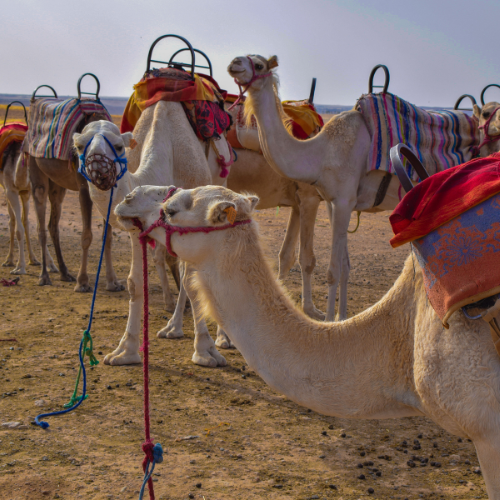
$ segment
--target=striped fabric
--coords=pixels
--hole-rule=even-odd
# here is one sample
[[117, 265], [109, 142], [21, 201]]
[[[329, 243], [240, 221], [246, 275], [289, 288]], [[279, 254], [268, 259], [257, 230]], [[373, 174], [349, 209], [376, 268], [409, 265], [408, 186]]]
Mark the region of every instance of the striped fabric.
[[[430, 112], [419, 108], [390, 93], [365, 94], [356, 103], [356, 109], [362, 113], [372, 139], [372, 143], [368, 159], [368, 170], [381, 170], [396, 174], [391, 164], [389, 154], [391, 147], [399, 143], [404, 143], [413, 149], [430, 175], [470, 160], [473, 156], [472, 149], [480, 143], [477, 119], [459, 111], [452, 111]], [[418, 181], [418, 176], [413, 172], [412, 179]]]
[[111, 121], [111, 117], [105, 107], [100, 102], [93, 100], [79, 100], [75, 98], [66, 100], [47, 98], [41, 98], [31, 103], [28, 136], [29, 146], [29, 152], [31, 156], [39, 158], [69, 160], [71, 156], [72, 144], [72, 137], [81, 121], [87, 116], [96, 113]]
[[0, 128], [0, 172], [4, 171], [3, 170], [3, 155], [6, 150], [8, 146], [14, 142], [22, 142], [24, 139], [28, 128], [26, 124], [14, 122], [15, 123], [10, 123]]

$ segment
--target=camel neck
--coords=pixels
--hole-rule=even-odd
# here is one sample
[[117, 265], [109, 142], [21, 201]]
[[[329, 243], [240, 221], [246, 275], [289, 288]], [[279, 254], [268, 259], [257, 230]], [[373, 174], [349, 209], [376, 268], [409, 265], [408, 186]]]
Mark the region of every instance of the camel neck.
[[[321, 323], [313, 321], [296, 309], [274, 278], [258, 243], [254, 241], [253, 228], [234, 229], [231, 240], [216, 248], [230, 248], [233, 253], [220, 253], [216, 256], [217, 264], [207, 262], [198, 268], [198, 283], [214, 317], [229, 336], [250, 366], [274, 389], [300, 404], [324, 414], [352, 418], [384, 418], [420, 414], [417, 408], [419, 404], [413, 388], [412, 365], [412, 335], [403, 333], [408, 330], [408, 316], [399, 314], [401, 310], [412, 311], [410, 287], [401, 278], [382, 300], [370, 309], [351, 319], [340, 323]], [[243, 235], [244, 242], [235, 243], [233, 239], [236, 234]], [[241, 256], [234, 253], [234, 248], [242, 248]], [[407, 356], [407, 363], [401, 363], [400, 356]]]
[[319, 137], [305, 141], [299, 141], [289, 134], [284, 126], [274, 90], [272, 78], [265, 78], [260, 90], [249, 88], [249, 94], [253, 103], [253, 109], [259, 128], [259, 138], [263, 154], [275, 171], [290, 179], [311, 184], [315, 182], [320, 176], [321, 158], [317, 144]]

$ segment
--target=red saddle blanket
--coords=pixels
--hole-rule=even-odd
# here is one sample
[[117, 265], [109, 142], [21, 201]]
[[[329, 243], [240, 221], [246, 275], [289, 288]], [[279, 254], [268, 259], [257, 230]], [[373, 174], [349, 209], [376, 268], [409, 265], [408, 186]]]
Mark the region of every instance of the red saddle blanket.
[[394, 248], [422, 237], [494, 195], [500, 192], [500, 152], [484, 158], [479, 158], [434, 174], [417, 185], [404, 197], [390, 216], [390, 222], [395, 235], [390, 242]]
[[24, 139], [28, 129], [27, 124], [21, 123], [13, 122], [15, 123], [10, 123], [0, 128], [0, 172], [4, 171], [3, 170], [3, 159], [4, 153], [8, 147], [14, 142], [22, 142]]

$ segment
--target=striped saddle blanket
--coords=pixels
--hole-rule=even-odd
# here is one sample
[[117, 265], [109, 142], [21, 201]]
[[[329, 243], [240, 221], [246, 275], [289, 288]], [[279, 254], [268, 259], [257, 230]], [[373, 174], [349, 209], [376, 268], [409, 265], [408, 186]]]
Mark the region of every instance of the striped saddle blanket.
[[[391, 165], [389, 153], [391, 148], [399, 143], [406, 144], [414, 150], [430, 175], [468, 161], [473, 158], [473, 148], [479, 145], [480, 140], [477, 119], [459, 111], [426, 111], [411, 104], [390, 93], [363, 95], [356, 104], [356, 109], [362, 113], [372, 139], [367, 166], [368, 170], [381, 170], [395, 174], [395, 170]], [[418, 176], [414, 173], [408, 172], [416, 182]]]
[[3, 159], [4, 153], [8, 147], [14, 142], [23, 142], [27, 132], [28, 128], [26, 124], [14, 122], [15, 123], [10, 123], [0, 128], [0, 172], [4, 171], [3, 170]]
[[74, 98], [65, 100], [50, 98], [42, 98], [30, 103], [30, 125], [28, 133], [28, 144], [29, 154], [34, 157], [40, 158], [70, 160], [72, 150], [72, 137], [86, 117], [93, 114], [101, 115], [103, 119], [111, 121], [111, 117], [106, 109], [100, 102], [93, 100], [81, 100]]

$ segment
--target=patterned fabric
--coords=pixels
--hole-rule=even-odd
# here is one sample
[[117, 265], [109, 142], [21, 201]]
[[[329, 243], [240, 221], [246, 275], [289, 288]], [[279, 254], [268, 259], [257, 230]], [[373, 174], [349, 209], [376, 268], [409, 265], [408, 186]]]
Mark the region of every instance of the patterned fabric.
[[8, 146], [14, 142], [22, 142], [26, 135], [28, 129], [27, 125], [23, 123], [12, 122], [0, 128], [0, 172], [4, 171], [3, 170], [3, 156]]
[[221, 134], [230, 126], [230, 117], [223, 109], [224, 98], [226, 93], [220, 89], [216, 81], [206, 75], [194, 74], [194, 82], [188, 72], [172, 68], [163, 68], [151, 71], [144, 76], [138, 84], [134, 85], [134, 92], [128, 102], [123, 115], [120, 129], [122, 133], [133, 130], [144, 109], [162, 100], [167, 101], [182, 102], [189, 120], [195, 132], [200, 139], [220, 138]]
[[[314, 106], [305, 101], [282, 101], [283, 109], [288, 118], [284, 120], [284, 124], [287, 129], [295, 138], [303, 140], [307, 139], [317, 134], [324, 125], [323, 120], [316, 110]], [[228, 134], [227, 138], [233, 148], [244, 148], [260, 152], [260, 144], [258, 136], [258, 128], [255, 116], [251, 117], [250, 123], [247, 122], [244, 116], [244, 102], [235, 107], [231, 112], [235, 125]], [[238, 96], [228, 95], [225, 102], [230, 103], [235, 101]]]
[[415, 254], [423, 270], [424, 284], [430, 303], [446, 327], [449, 316], [459, 308], [500, 292], [500, 194], [497, 194], [448, 222], [426, 236], [413, 242]]
[[408, 192], [390, 216], [390, 222], [395, 235], [391, 240], [391, 246], [396, 247], [424, 236], [482, 202], [486, 199], [500, 192], [500, 152], [488, 157], [475, 159], [463, 164], [438, 173], [424, 180]]
[[86, 117], [95, 113], [101, 115], [107, 120], [111, 121], [111, 117], [102, 103], [94, 100], [79, 100], [75, 98], [64, 100], [49, 98], [42, 98], [30, 103], [30, 125], [28, 133], [29, 154], [34, 157], [40, 158], [69, 160], [72, 155], [72, 138], [81, 123]]
[[[395, 172], [391, 164], [389, 154], [391, 147], [403, 142], [414, 150], [430, 175], [440, 171], [468, 161], [473, 157], [473, 148], [479, 145], [480, 140], [477, 119], [459, 111], [453, 111], [431, 112], [420, 109], [392, 94], [366, 94], [359, 99], [355, 108], [362, 113], [372, 139], [367, 166], [368, 170], [383, 170], [394, 174]], [[416, 173], [408, 172], [414, 180], [418, 180]]]

